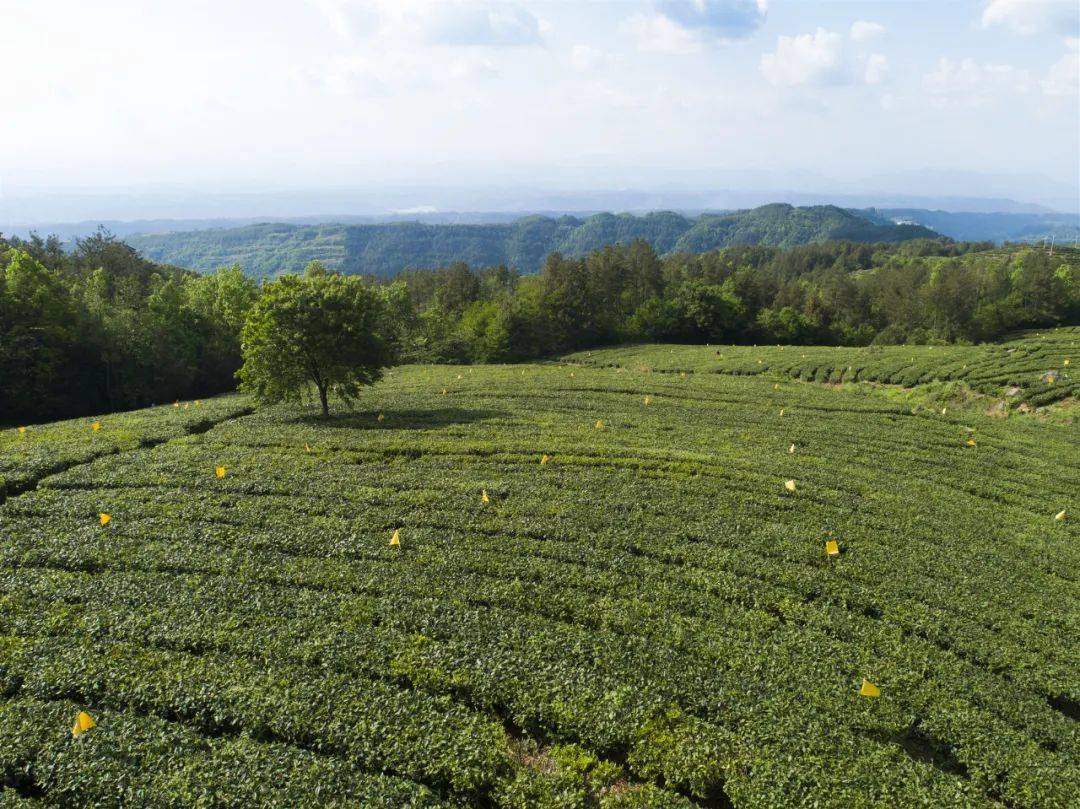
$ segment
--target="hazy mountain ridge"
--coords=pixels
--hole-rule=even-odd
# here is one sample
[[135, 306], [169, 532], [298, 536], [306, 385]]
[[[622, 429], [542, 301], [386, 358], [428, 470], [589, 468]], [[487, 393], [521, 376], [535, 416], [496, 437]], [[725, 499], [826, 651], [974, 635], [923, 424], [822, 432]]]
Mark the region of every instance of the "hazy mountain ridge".
[[557, 252], [576, 257], [609, 244], [620, 244], [644, 238], [661, 254], [683, 251], [696, 252], [737, 244], [759, 244], [785, 247], [838, 239], [890, 242], [941, 235], [925, 227], [875, 221], [859, 213], [832, 206], [795, 207], [779, 203], [748, 210], [690, 217], [670, 211], [642, 215], [601, 213], [586, 218], [529, 216], [507, 223], [434, 225], [415, 222], [352, 225], [344, 224], [299, 225], [266, 223], [237, 228], [129, 236], [126, 240], [152, 260], [206, 271], [238, 262], [249, 275], [261, 276], [300, 271], [312, 258], [347, 273], [368, 273], [386, 278], [408, 268], [434, 268], [459, 260], [475, 266], [508, 265], [526, 273], [537, 271], [548, 253]]

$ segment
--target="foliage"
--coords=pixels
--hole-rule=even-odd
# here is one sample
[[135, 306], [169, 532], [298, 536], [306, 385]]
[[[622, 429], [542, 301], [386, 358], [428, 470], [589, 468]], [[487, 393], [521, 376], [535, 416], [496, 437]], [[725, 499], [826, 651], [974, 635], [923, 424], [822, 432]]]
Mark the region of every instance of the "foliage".
[[[49, 449], [86, 462], [33, 474], [36, 486], [0, 505], [0, 759], [5, 784], [52, 804], [293, 805], [722, 806], [1068, 806], [1080, 788], [1078, 638], [1074, 578], [1080, 546], [1073, 513], [1080, 480], [1075, 422], [912, 407], [889, 387], [795, 382], [776, 361], [799, 348], [741, 347], [732, 370], [771, 365], [765, 373], [715, 373], [716, 348], [652, 346], [648, 364], [626, 362], [626, 349], [579, 354], [580, 362], [475, 367], [403, 366], [360, 394], [355, 412], [324, 422], [317, 408], [279, 407], [222, 421], [241, 401], [227, 399], [205, 431], [171, 423], [196, 407], [107, 416], [96, 433], [82, 420], [3, 434], [3, 457], [28, 436], [36, 442], [27, 464]], [[987, 379], [1048, 361], [1011, 346], [916, 348], [927, 373], [976, 364]], [[852, 349], [810, 348], [819, 367], [845, 369]], [[88, 710], [98, 725], [75, 741], [69, 731], [77, 710]], [[864, 676], [882, 689], [878, 701], [857, 696]], [[131, 435], [100, 453], [90, 449], [115, 431]], [[154, 447], [139, 447], [138, 435], [168, 436]], [[836, 559], [822, 551], [828, 537], [841, 544]], [[867, 349], [887, 361], [901, 349]]]
[[462, 225], [401, 222], [378, 224], [321, 224], [317, 225], [261, 224], [235, 228], [130, 236], [129, 241], [151, 259], [201, 270], [239, 263], [255, 278], [300, 272], [313, 258], [340, 272], [389, 278], [407, 269], [433, 269], [460, 261], [477, 267], [504, 264], [524, 274], [539, 273], [548, 255], [557, 252], [576, 259], [609, 245], [626, 245], [643, 240], [658, 253], [701, 252], [731, 245], [758, 244], [784, 247], [840, 239], [862, 242], [893, 242], [911, 239], [938, 239], [940, 234], [919, 226], [897, 226], [876, 216], [829, 206], [799, 208], [778, 204], [718, 215], [686, 216], [671, 212], [656, 212], [643, 215], [601, 213], [586, 218], [530, 216], [508, 223]]
[[311, 262], [304, 276], [285, 276], [263, 288], [260, 298], [248, 314], [242, 332], [244, 364], [237, 373], [241, 389], [254, 394], [262, 402], [274, 402], [301, 398], [312, 384], [317, 390], [323, 416], [329, 416], [328, 395], [333, 394], [349, 402], [358, 395], [361, 386], [372, 384], [382, 377], [383, 368], [393, 362], [393, 346], [383, 331], [386, 320], [383, 298], [359, 279], [327, 273], [317, 262]]

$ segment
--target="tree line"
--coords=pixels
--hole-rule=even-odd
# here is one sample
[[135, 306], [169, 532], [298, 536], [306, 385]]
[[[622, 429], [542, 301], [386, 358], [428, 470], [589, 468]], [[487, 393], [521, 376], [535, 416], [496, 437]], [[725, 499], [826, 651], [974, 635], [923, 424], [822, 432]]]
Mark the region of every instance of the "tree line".
[[550, 253], [538, 274], [522, 275], [504, 266], [474, 268], [458, 262], [440, 269], [407, 271], [391, 281], [336, 275], [314, 261], [306, 272], [259, 285], [235, 266], [206, 275], [148, 261], [103, 230], [65, 250], [57, 238], [0, 239], [0, 422], [40, 421], [211, 395], [241, 386], [273, 401], [314, 386], [325, 406], [328, 392], [347, 398], [394, 362], [515, 362], [581, 349], [626, 342], [846, 344], [990, 341], [1018, 328], [1080, 323], [1080, 274], [1076, 257], [1032, 248], [990, 249], [993, 245], [921, 239], [892, 244], [829, 242], [786, 249], [750, 245], [661, 257], [644, 241], [605, 247], [578, 259]]

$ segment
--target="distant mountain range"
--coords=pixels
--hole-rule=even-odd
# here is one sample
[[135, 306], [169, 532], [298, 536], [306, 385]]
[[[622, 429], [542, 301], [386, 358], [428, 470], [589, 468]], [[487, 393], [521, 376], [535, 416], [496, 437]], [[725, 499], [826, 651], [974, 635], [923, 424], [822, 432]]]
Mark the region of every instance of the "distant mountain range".
[[794, 207], [787, 204], [771, 204], [748, 210], [690, 217], [669, 211], [642, 215], [601, 213], [582, 218], [570, 216], [527, 216], [513, 221], [478, 224], [428, 224], [414, 221], [371, 224], [316, 224], [264, 223], [235, 228], [126, 236], [126, 240], [151, 260], [206, 271], [237, 263], [251, 276], [270, 276], [299, 271], [313, 258], [345, 273], [390, 277], [407, 268], [437, 268], [458, 260], [474, 266], [508, 265], [528, 274], [539, 270], [547, 254], [557, 251], [576, 257], [605, 246], [644, 238], [661, 254], [683, 251], [700, 252], [731, 245], [757, 244], [784, 247], [838, 239], [866, 242], [893, 242], [917, 238], [935, 238], [941, 235], [919, 224], [895, 224], [879, 212], [859, 213], [833, 206]]

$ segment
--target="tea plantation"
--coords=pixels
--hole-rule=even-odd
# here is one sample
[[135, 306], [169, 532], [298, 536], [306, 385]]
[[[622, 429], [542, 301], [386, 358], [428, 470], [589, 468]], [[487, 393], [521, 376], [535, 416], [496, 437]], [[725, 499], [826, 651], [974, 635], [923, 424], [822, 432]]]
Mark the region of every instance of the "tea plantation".
[[[908, 806], [1066, 807], [1080, 805], [1080, 434], [1073, 419], [1078, 334], [1076, 330], [1025, 336], [1010, 346], [861, 349], [655, 347], [591, 352], [567, 362], [516, 366], [399, 368], [365, 394], [354, 412], [325, 422], [301, 407], [257, 409], [240, 396], [0, 432], [0, 470], [7, 494], [0, 512], [0, 805], [645, 807]], [[1013, 384], [1033, 412], [985, 412]], [[964, 398], [934, 387], [950, 379], [970, 386]], [[904, 385], [823, 384], [860, 379]], [[82, 710], [95, 726], [72, 728]]]

